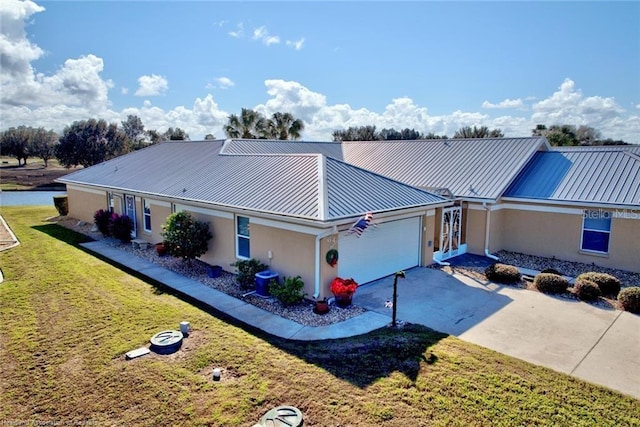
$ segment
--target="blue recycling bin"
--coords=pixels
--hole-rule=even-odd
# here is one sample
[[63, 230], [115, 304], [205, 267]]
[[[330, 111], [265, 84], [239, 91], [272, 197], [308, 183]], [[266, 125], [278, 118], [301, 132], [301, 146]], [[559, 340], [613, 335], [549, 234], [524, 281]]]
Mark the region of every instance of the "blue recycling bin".
[[256, 294], [263, 297], [270, 297], [269, 288], [269, 283], [273, 280], [278, 281], [279, 277], [278, 273], [268, 270], [266, 270], [255, 274], [255, 280]]

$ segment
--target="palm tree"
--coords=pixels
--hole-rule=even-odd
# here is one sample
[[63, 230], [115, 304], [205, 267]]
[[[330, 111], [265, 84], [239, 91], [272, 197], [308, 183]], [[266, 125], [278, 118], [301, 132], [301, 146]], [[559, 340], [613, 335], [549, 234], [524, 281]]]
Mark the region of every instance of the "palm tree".
[[282, 140], [286, 140], [291, 139], [295, 140], [299, 139], [304, 128], [304, 123], [299, 119], [295, 119], [293, 115], [289, 113], [276, 112], [272, 116], [268, 123], [268, 133], [270, 137]]
[[224, 128], [224, 132], [228, 138], [239, 138], [254, 139], [266, 137], [267, 121], [260, 113], [251, 109], [242, 108], [240, 116], [232, 114], [228, 117], [228, 121]]

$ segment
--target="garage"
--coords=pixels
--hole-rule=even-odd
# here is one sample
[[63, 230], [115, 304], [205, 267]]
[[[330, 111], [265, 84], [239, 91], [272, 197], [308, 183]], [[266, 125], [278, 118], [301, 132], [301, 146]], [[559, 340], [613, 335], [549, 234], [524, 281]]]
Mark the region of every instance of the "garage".
[[366, 283], [392, 274], [398, 271], [414, 267], [420, 265], [420, 217], [411, 218], [381, 223], [374, 227], [369, 227], [359, 236], [354, 233], [342, 233], [339, 238], [339, 253], [338, 272], [340, 277], [353, 279], [360, 284]]

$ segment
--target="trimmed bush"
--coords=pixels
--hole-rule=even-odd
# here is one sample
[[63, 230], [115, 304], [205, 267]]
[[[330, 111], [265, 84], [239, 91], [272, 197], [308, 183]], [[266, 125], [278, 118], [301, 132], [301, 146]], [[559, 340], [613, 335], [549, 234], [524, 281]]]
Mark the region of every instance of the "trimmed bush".
[[634, 286], [636, 287], [628, 287], [621, 290], [618, 295], [618, 300], [621, 304], [624, 310], [629, 312], [634, 313], [640, 314], [640, 287]]
[[133, 229], [133, 224], [130, 218], [126, 215], [121, 216], [116, 213], [113, 213], [110, 219], [108, 228], [111, 236], [125, 243], [131, 241], [131, 233]]
[[562, 276], [563, 274], [557, 270], [552, 268], [548, 268], [543, 270], [542, 269], [541, 273], [545, 273], [554, 274]]
[[55, 195], [57, 196], [53, 196], [54, 205], [60, 216], [64, 216], [68, 215], [68, 196], [66, 195]]
[[237, 281], [243, 289], [248, 289], [252, 288], [255, 283], [255, 274], [263, 271], [268, 270], [269, 266], [255, 259], [251, 259], [247, 260], [240, 260], [230, 265], [236, 268], [236, 279]]
[[574, 286], [574, 290], [579, 299], [583, 301], [596, 301], [601, 294], [601, 290], [595, 282], [588, 280], [584, 279], [576, 280]]
[[556, 274], [548, 273], [539, 273], [534, 279], [533, 283], [536, 289], [537, 289], [541, 292], [549, 294], [557, 294], [562, 293], [566, 291], [569, 285], [569, 281], [562, 276]]
[[99, 209], [101, 210], [96, 211], [94, 215], [94, 222], [99, 231], [106, 237], [110, 236], [109, 225], [111, 217], [111, 213], [107, 210]]
[[592, 272], [588, 272], [579, 275], [575, 280], [587, 280], [596, 283], [600, 290], [602, 295], [617, 296], [620, 291], [621, 287], [621, 282], [615, 277], [611, 275], [604, 273]]
[[302, 291], [304, 283], [299, 275], [295, 277], [284, 277], [282, 283], [278, 283], [276, 280], [272, 280], [269, 285], [269, 292], [279, 301], [286, 306], [294, 305], [302, 301], [305, 295]]
[[487, 279], [493, 282], [505, 284], [511, 284], [520, 282], [522, 277], [517, 267], [510, 265], [498, 263], [494, 263], [485, 269], [485, 275]]
[[194, 259], [206, 253], [208, 249], [208, 241], [213, 237], [210, 231], [208, 224], [197, 220], [189, 213], [184, 211], [170, 215], [162, 228], [162, 234], [166, 250], [169, 254], [175, 257], [180, 258], [188, 264]]

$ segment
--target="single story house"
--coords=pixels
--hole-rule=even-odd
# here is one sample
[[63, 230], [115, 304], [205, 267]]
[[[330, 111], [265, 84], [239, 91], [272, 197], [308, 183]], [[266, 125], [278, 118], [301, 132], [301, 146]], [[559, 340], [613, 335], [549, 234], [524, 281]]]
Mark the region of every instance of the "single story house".
[[441, 262], [465, 252], [489, 255], [502, 249], [529, 254], [640, 272], [640, 146], [568, 147], [551, 147], [543, 137], [523, 138], [452, 139], [446, 140], [326, 142], [322, 143], [255, 140], [234, 140], [227, 143], [223, 152], [248, 154], [318, 152], [413, 186], [451, 198], [453, 205], [436, 210], [434, 243], [434, 261]]
[[[308, 297], [330, 296], [328, 285], [335, 276], [352, 277], [362, 284], [407, 268], [443, 262], [466, 252], [490, 256], [501, 249], [640, 272], [640, 146], [552, 148], [544, 137], [400, 141], [312, 142], [237, 139], [224, 141], [166, 142], [73, 173], [58, 180], [67, 185], [70, 215], [92, 223], [95, 210], [108, 207], [136, 218], [136, 237], [153, 243], [161, 241], [161, 227], [170, 213], [185, 209], [211, 225], [214, 236], [202, 261], [227, 267], [236, 260], [252, 257], [262, 260], [282, 276], [302, 276]], [[353, 223], [372, 211], [375, 224], [360, 235], [350, 232]], [[325, 261], [329, 249], [339, 250], [339, 261], [334, 268]]]
[[[432, 263], [436, 212], [452, 204], [449, 199], [382, 176], [321, 153], [260, 154], [224, 153], [225, 141], [202, 141], [198, 142], [164, 142], [69, 174], [58, 180], [67, 186], [69, 215], [91, 223], [96, 210], [109, 208], [134, 218], [134, 237], [153, 243], [162, 241], [162, 226], [171, 212], [186, 211], [209, 224], [213, 235], [208, 251], [200, 260], [232, 271], [230, 264], [239, 259], [257, 258], [282, 276], [302, 276], [308, 298], [330, 296], [329, 285], [334, 276], [352, 277], [360, 283], [368, 282], [400, 270]], [[361, 235], [352, 231], [352, 226], [368, 212], [373, 213], [373, 222]], [[332, 249], [338, 250], [339, 262], [333, 266], [327, 262], [327, 253]]]

